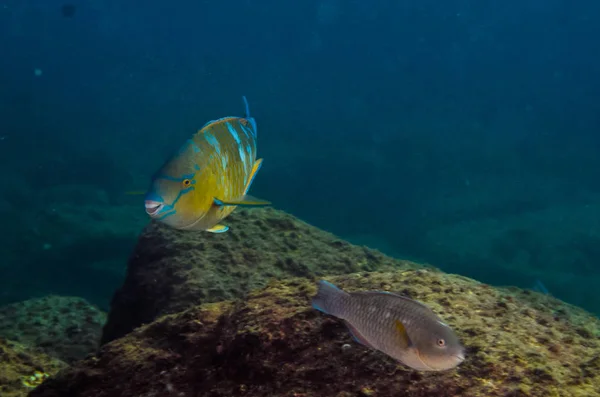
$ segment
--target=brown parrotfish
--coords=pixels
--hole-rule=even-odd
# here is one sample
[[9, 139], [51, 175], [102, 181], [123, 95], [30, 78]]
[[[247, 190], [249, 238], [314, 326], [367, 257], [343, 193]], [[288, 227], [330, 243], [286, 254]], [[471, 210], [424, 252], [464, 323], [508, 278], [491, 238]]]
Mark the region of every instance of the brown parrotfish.
[[326, 281], [320, 281], [317, 294], [313, 299], [312, 304], [315, 309], [343, 320], [356, 341], [366, 346], [380, 351], [394, 358], [407, 366], [420, 371], [439, 371], [452, 369], [460, 364], [465, 358], [464, 348], [452, 329], [446, 324], [426, 305], [406, 297], [384, 291], [346, 292]]

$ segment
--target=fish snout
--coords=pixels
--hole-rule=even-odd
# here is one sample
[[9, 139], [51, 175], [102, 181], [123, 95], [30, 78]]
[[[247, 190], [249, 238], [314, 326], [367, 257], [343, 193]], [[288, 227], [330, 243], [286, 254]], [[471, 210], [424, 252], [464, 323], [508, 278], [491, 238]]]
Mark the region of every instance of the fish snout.
[[459, 363], [462, 363], [465, 359], [465, 353], [463, 352], [461, 352], [457, 354], [456, 353], [455, 357]]
[[150, 200], [145, 200], [145, 205], [146, 213], [151, 216], [156, 215], [164, 206], [164, 204], [159, 202]]
[[455, 362], [456, 365], [460, 365], [465, 360], [466, 356], [466, 352], [465, 348], [461, 346], [461, 347], [453, 352], [452, 357]]

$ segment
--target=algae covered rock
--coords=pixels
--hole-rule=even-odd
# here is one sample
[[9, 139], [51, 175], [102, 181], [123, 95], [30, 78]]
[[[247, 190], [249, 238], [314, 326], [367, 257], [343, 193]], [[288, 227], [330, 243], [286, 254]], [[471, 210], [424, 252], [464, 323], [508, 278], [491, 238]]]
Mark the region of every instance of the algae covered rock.
[[49, 377], [55, 374], [61, 369], [66, 367], [67, 365], [59, 360], [48, 356], [34, 349], [22, 345], [15, 342], [0, 338], [0, 396], [5, 397], [23, 397]]
[[349, 244], [331, 234], [313, 227], [286, 213], [269, 208], [237, 211], [226, 219], [231, 230], [221, 235], [204, 232], [179, 231], [155, 222], [149, 224], [142, 234], [128, 265], [128, 273], [123, 286], [114, 296], [102, 340], [106, 342], [122, 336], [141, 324], [151, 322], [161, 314], [175, 313], [200, 303], [213, 302], [243, 297], [248, 291], [265, 286], [269, 279], [275, 278], [320, 276], [326, 274], [345, 274], [354, 272], [402, 268], [423, 267], [414, 263], [392, 259], [374, 250]]
[[466, 278], [427, 270], [405, 270], [390, 272], [366, 272], [326, 278], [347, 291], [378, 289], [397, 292], [425, 302], [455, 329], [467, 349], [466, 360], [458, 367], [450, 371], [427, 373], [411, 370], [382, 353], [355, 343], [342, 322], [310, 308], [310, 300], [317, 290], [315, 280], [299, 278], [271, 282], [263, 289], [251, 293], [246, 300], [204, 304], [177, 314], [168, 315], [102, 347], [96, 356], [84, 360], [32, 391], [31, 397], [77, 396], [81, 397], [174, 396], [248, 397], [269, 396], [335, 397], [374, 396], [440, 397], [460, 396], [481, 397], [510, 396], [551, 397], [558, 396], [589, 397], [600, 396], [600, 321], [586, 312], [549, 297], [513, 289], [496, 289]]
[[83, 299], [75, 297], [47, 296], [42, 298], [28, 300], [0, 307], [0, 337], [15, 341], [31, 347], [36, 347], [48, 355], [69, 363], [76, 361], [95, 351], [99, 343], [103, 324], [106, 320], [106, 314]]

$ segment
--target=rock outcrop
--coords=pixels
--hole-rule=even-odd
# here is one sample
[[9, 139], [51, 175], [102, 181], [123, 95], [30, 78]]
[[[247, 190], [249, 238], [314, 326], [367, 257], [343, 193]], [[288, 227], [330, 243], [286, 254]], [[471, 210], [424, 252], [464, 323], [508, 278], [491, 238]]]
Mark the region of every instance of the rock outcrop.
[[0, 307], [0, 337], [15, 341], [28, 346], [37, 348], [50, 356], [57, 358], [65, 362], [70, 363], [83, 358], [96, 350], [99, 344], [102, 328], [106, 320], [106, 314], [83, 299], [75, 297], [47, 296], [42, 298], [28, 300]]
[[311, 309], [310, 300], [316, 291], [316, 280], [301, 278], [270, 282], [265, 288], [253, 292], [244, 300], [202, 304], [160, 319], [102, 347], [96, 356], [79, 362], [75, 366], [48, 380], [31, 393], [30, 397], [135, 397], [165, 396], [326, 397], [377, 396], [435, 397], [465, 396], [474, 397], [526, 396], [533, 397], [600, 397], [600, 321], [584, 311], [548, 296], [516, 289], [497, 289], [470, 279], [431, 270], [398, 270], [390, 272], [364, 272], [326, 278], [347, 291], [378, 289], [398, 292], [426, 303], [454, 328], [466, 347], [466, 361], [451, 371], [431, 373], [418, 372], [405, 367], [384, 354], [355, 343], [341, 321]]
[[194, 305], [244, 297], [251, 290], [264, 287], [269, 280], [293, 277], [308, 277], [366, 271], [424, 267], [413, 263], [390, 258], [377, 251], [353, 245], [281, 211], [268, 209], [237, 210], [225, 221], [231, 228], [225, 235], [201, 232], [178, 231], [156, 222], [149, 224], [142, 234], [128, 264], [128, 272], [124, 284], [114, 296], [102, 339], [104, 343], [125, 335], [136, 327], [154, 320], [160, 315], [179, 312]]
[[44, 354], [38, 350], [27, 347], [12, 341], [0, 338], [0, 396], [5, 397], [25, 397], [32, 390], [49, 377], [57, 373], [60, 369], [65, 368], [67, 364]]

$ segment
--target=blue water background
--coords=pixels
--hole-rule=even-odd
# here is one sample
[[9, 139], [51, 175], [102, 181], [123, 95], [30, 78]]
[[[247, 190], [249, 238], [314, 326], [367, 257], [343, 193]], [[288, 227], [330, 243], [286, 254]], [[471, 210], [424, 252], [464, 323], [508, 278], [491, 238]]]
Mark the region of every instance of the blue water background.
[[77, 13], [68, 19], [61, 12], [62, 1], [0, 1], [0, 214], [4, 236], [0, 251], [1, 303], [49, 293], [79, 294], [106, 308], [112, 290], [120, 284], [143, 210], [139, 198], [124, 196], [124, 191], [144, 189], [157, 166], [191, 134], [212, 118], [243, 114], [242, 95], [247, 95], [259, 128], [259, 155], [266, 160], [251, 192], [309, 222], [357, 243], [370, 245], [396, 256], [422, 261], [493, 284], [532, 287], [538, 278], [556, 296], [600, 313], [600, 299], [595, 294], [600, 277], [600, 158], [600, 3], [592, 1], [491, 0], [403, 1], [394, 0], [198, 1], [73, 1]]

